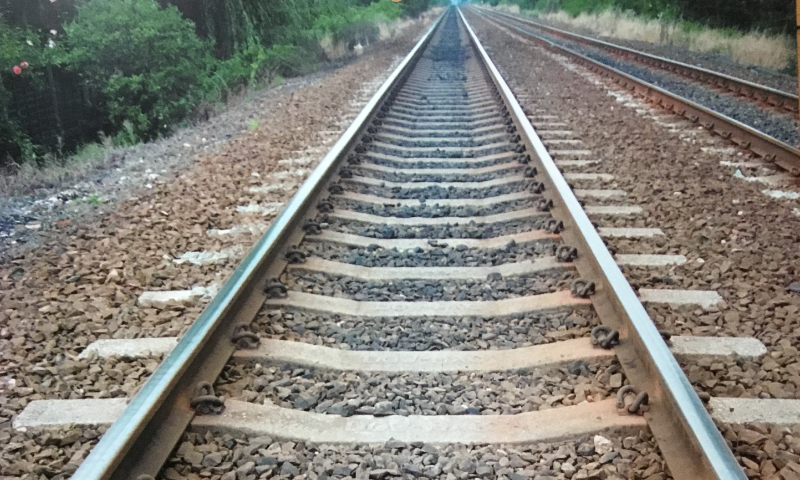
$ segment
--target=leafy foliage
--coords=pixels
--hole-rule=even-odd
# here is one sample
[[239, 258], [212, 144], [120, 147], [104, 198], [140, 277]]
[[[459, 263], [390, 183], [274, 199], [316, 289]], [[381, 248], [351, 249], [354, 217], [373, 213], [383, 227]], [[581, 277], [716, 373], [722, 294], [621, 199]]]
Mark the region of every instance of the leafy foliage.
[[[117, 145], [128, 145], [160, 136], [196, 112], [201, 116], [208, 106], [225, 101], [230, 92], [251, 84], [277, 82], [283, 78], [312, 72], [325, 57], [322, 45], [338, 41], [351, 48], [355, 42], [370, 41], [378, 35], [378, 23], [391, 21], [403, 15], [417, 15], [439, 0], [216, 0], [80, 0], [36, 1], [0, 0], [0, 162], [9, 155], [15, 158], [31, 157], [34, 147], [21, 130], [8, 108], [12, 83], [24, 79], [26, 92], [35, 86], [32, 96], [46, 104], [57, 89], [51, 77], [43, 76], [45, 66], [57, 73], [67, 73], [87, 96], [71, 103], [91, 108], [93, 119], [99, 110], [109, 121], [102, 126]], [[10, 70], [24, 58], [31, 66], [20, 77]], [[27, 29], [7, 27], [2, 18], [3, 13], [14, 24]], [[25, 116], [26, 128], [35, 120]], [[75, 148], [79, 140], [75, 138], [69, 148]]]
[[33, 152], [33, 146], [29, 139], [21, 130], [18, 123], [13, 117], [9, 109], [11, 97], [10, 91], [15, 83], [24, 82], [36, 83], [43, 57], [42, 49], [38, 47], [39, 40], [36, 35], [29, 31], [10, 27], [0, 15], [0, 164], [4, 163], [7, 157], [32, 156]]
[[80, 6], [75, 20], [65, 27], [69, 41], [59, 62], [68, 68], [81, 73], [90, 87], [103, 92], [108, 113], [113, 124], [119, 128], [129, 121], [133, 133], [143, 139], [150, 139], [167, 132], [172, 125], [186, 117], [202, 97], [199, 87], [213, 63], [210, 43], [201, 40], [194, 34], [194, 25], [182, 17], [175, 7], [162, 8], [153, 0], [90, 0]]
[[217, 62], [213, 73], [204, 82], [204, 89], [209, 100], [224, 99], [227, 93], [239, 87], [254, 84], [263, 79], [267, 83], [271, 83], [276, 76], [294, 76], [309, 73], [316, 68], [316, 57], [307, 50], [293, 45], [274, 45], [268, 49], [254, 40], [228, 60]]

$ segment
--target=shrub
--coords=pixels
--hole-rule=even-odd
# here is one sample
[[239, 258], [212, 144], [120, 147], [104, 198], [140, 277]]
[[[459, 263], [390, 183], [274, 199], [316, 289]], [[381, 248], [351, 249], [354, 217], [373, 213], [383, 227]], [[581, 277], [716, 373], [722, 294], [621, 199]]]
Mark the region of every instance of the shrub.
[[40, 68], [43, 61], [43, 56], [37, 36], [31, 32], [20, 29], [9, 27], [0, 14], [0, 165], [4, 165], [9, 158], [28, 158], [33, 156], [34, 148], [29, 138], [22, 132], [17, 121], [12, 115], [9, 109], [11, 98], [10, 90], [14, 83], [29, 82], [37, 86], [40, 84]]
[[396, 2], [389, 0], [381, 0], [364, 7], [343, 4], [336, 7], [331, 5], [314, 19], [312, 30], [313, 34], [319, 39], [327, 35], [332, 35], [336, 41], [347, 40], [347, 36], [361, 29], [367, 29], [374, 26], [375, 22], [385, 22], [399, 18], [403, 12], [403, 8]]
[[218, 62], [213, 73], [204, 83], [204, 90], [208, 92], [207, 101], [217, 101], [225, 98], [229, 92], [239, 87], [254, 84], [262, 80], [269, 84], [277, 75], [290, 76], [295, 76], [309, 73], [316, 68], [316, 56], [308, 50], [294, 45], [274, 45], [268, 49], [253, 39], [245, 48], [240, 50], [230, 59]]
[[200, 86], [213, 62], [210, 43], [202, 41], [195, 35], [193, 23], [183, 18], [174, 7], [161, 8], [154, 0], [89, 0], [80, 6], [75, 20], [65, 27], [68, 43], [61, 61], [68, 68], [82, 74], [90, 87], [103, 93], [107, 112], [112, 123], [119, 130], [129, 121], [131, 132], [142, 139], [151, 139], [168, 131], [172, 125], [186, 117], [202, 97]]

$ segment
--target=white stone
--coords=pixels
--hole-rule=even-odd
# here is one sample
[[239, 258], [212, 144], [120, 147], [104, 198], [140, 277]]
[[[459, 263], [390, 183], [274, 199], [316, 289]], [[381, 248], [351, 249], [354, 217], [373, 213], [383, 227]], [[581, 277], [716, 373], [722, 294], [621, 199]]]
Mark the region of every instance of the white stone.
[[757, 358], [767, 353], [766, 347], [760, 340], [750, 337], [708, 337], [686, 336], [673, 336], [670, 340], [670, 349], [676, 357], [727, 357], [732, 355], [748, 359]]
[[783, 184], [791, 181], [790, 177], [784, 174], [779, 174], [775, 175], [765, 176], [747, 177], [742, 174], [741, 170], [737, 169], [733, 175], [736, 178], [752, 183], [756, 182], [763, 183], [768, 185], [775, 186]]
[[618, 265], [639, 266], [652, 266], [656, 267], [660, 266], [677, 265], [685, 264], [687, 261], [686, 257], [682, 255], [678, 255], [634, 254], [619, 254], [614, 257]]
[[549, 150], [550, 156], [573, 156], [571, 155], [582, 156], [591, 155], [594, 153], [590, 150]]
[[117, 283], [121, 279], [121, 275], [119, 273], [116, 269], [112, 269], [108, 274], [106, 278], [106, 282], [109, 283]]
[[42, 400], [36, 400], [28, 403], [24, 410], [13, 420], [12, 426], [19, 430], [30, 428], [63, 426], [70, 425], [77, 427], [108, 425], [114, 422], [122, 413], [127, 405], [127, 398], [114, 398], [112, 399]]
[[791, 427], [800, 424], [800, 400], [792, 399], [764, 399], [725, 397], [720, 398], [715, 397], [710, 400], [709, 405], [712, 410], [712, 418], [727, 424], [737, 424], [760, 423]]
[[249, 193], [253, 193], [257, 194], [262, 193], [269, 193], [277, 191], [289, 191], [295, 188], [297, 186], [294, 184], [290, 184], [279, 183], [275, 184], [267, 184], [259, 186], [251, 187], [248, 189]]
[[126, 358], [139, 358], [155, 356], [165, 354], [172, 350], [178, 342], [177, 336], [160, 338], [120, 339], [103, 339], [97, 340], [89, 345], [84, 351], [79, 354], [79, 358], [90, 358], [96, 356], [101, 358], [114, 355]]
[[[306, 165], [313, 162], [317, 158], [313, 156], [304, 156], [304, 157], [279, 160], [277, 164], [284, 165]], [[338, 132], [332, 132], [332, 134], [338, 134]]]
[[593, 441], [596, 453], [601, 456], [612, 451], [613, 449], [613, 443], [608, 439], [604, 437], [599, 435], [594, 435]]
[[791, 191], [774, 190], [764, 189], [762, 193], [773, 198], [780, 199], [790, 199], [795, 200], [800, 198], [800, 193]]
[[276, 179], [285, 179], [293, 177], [301, 177], [305, 176], [311, 172], [311, 170], [305, 169], [298, 169], [294, 170], [275, 172], [269, 176]]
[[714, 306], [723, 301], [722, 297], [715, 291], [689, 290], [648, 289], [640, 289], [639, 294], [640, 300], [644, 303], [665, 303], [671, 305], [698, 305], [704, 308], [709, 308]]
[[579, 181], [579, 180], [594, 181], [610, 181], [614, 180], [614, 176], [610, 174], [594, 173], [564, 173], [564, 178], [568, 180]]
[[251, 224], [236, 225], [229, 229], [219, 230], [221, 229], [210, 229], [206, 232], [209, 237], [219, 237], [231, 235], [233, 236], [245, 233], [253, 235], [261, 235], [267, 230], [268, 226], [267, 224], [259, 223], [249, 223]]
[[142, 293], [138, 299], [138, 306], [145, 308], [153, 308], [162, 309], [172, 307], [190, 306], [203, 295], [199, 295], [192, 290], [181, 290], [179, 291], [150, 291]]
[[555, 160], [555, 164], [559, 167], [578, 167], [578, 168], [596, 164], [601, 162], [598, 160]]
[[585, 212], [590, 215], [635, 215], [643, 212], [642, 208], [638, 206], [622, 206], [590, 205], [584, 207]]
[[252, 203], [245, 206], [237, 206], [237, 212], [242, 213], [256, 213], [264, 216], [273, 215], [277, 214], [284, 206], [285, 204], [281, 202], [269, 202], [271, 203], [260, 204]]
[[573, 191], [576, 197], [583, 198], [597, 198], [606, 199], [626, 197], [627, 193], [623, 190], [605, 189], [606, 190], [588, 189], [583, 190], [581, 189], [577, 189]]
[[598, 232], [601, 236], [606, 237], [640, 238], [649, 238], [657, 236], [662, 236], [665, 234], [660, 229], [654, 228], [631, 228], [603, 227], [598, 228]]
[[193, 252], [186, 252], [172, 262], [179, 264], [189, 263], [195, 265], [201, 265], [210, 264], [238, 257], [243, 253], [244, 249], [241, 245], [238, 245], [215, 252], [211, 251]]
[[191, 292], [195, 295], [205, 300], [209, 300], [215, 296], [220, 290], [220, 286], [216, 283], [212, 283], [207, 287], [200, 286], [196, 286], [191, 289]]

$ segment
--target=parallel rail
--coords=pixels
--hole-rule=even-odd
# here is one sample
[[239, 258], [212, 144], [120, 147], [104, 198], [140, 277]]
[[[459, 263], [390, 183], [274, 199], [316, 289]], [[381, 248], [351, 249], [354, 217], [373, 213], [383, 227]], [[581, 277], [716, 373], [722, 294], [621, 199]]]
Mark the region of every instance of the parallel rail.
[[800, 106], [797, 95], [697, 66], [650, 54], [607, 42], [566, 31], [537, 22], [501, 12], [491, 12], [497, 15], [542, 30], [552, 35], [592, 47], [599, 48], [624, 58], [672, 72], [690, 79], [696, 82], [704, 83], [736, 95], [780, 109], [791, 112], [797, 113]]
[[[328, 191], [338, 178], [337, 172], [349, 159], [373, 123], [396, 97], [398, 89], [412, 72], [441, 22], [440, 17], [386, 82], [327, 155], [217, 295], [136, 395], [123, 414], [106, 433], [72, 478], [84, 480], [115, 479], [139, 479], [157, 475], [172, 450], [195, 415], [190, 405], [195, 386], [202, 382], [214, 382], [235, 350], [231, 340], [238, 325], [251, 322], [267, 298], [266, 291], [270, 279], [278, 277], [287, 267], [286, 256], [292, 245], [298, 244], [305, 234], [302, 226], [318, 214], [313, 207], [329, 195]], [[591, 301], [603, 324], [619, 331], [621, 342], [615, 350], [627, 376], [640, 390], [648, 393], [650, 409], [646, 417], [675, 478], [731, 480], [745, 477], [716, 427], [573, 193], [463, 15], [459, 12], [473, 48], [492, 80], [510, 120], [539, 174], [537, 178], [546, 193], [545, 198], [553, 201], [552, 216], [564, 223], [562, 239], [578, 251], [576, 267], [581, 276], [594, 282], [597, 290]]]
[[[496, 13], [483, 9], [471, 7], [473, 12], [480, 14], [489, 21], [512, 30], [516, 33], [550, 50], [568, 57], [592, 71], [608, 77], [623, 87], [648, 99], [657, 105], [702, 126], [707, 130], [751, 152], [765, 161], [774, 164], [795, 177], [800, 177], [800, 150], [778, 140], [743, 123], [614, 68], [597, 61], [569, 48], [557, 44], [505, 20]], [[520, 19], [512, 17], [515, 21], [524, 22]]]
[[202, 381], [213, 382], [235, 350], [230, 340], [238, 323], [250, 323], [266, 299], [265, 289], [270, 278], [277, 277], [287, 265], [285, 258], [287, 246], [296, 244], [302, 236], [301, 224], [313, 215], [313, 206], [346, 156], [353, 148], [391, 92], [412, 70], [431, 38], [433, 32], [441, 21], [440, 17], [382, 86], [301, 187], [269, 229], [252, 249], [222, 288], [184, 335], [173, 351], [167, 356], [133, 399], [123, 414], [105, 434], [76, 472], [73, 478], [84, 480], [117, 479], [135, 480], [141, 475], [156, 475], [194, 416], [190, 403], [196, 385]]

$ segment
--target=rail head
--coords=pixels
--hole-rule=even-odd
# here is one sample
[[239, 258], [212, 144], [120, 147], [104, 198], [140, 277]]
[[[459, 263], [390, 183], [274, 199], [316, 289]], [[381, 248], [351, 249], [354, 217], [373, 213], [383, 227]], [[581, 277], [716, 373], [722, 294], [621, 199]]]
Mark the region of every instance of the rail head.
[[338, 165], [354, 146], [393, 88], [410, 72], [448, 11], [444, 11], [435, 21], [411, 51], [383, 84], [297, 192], [261, 239], [256, 244], [213, 299], [134, 397], [118, 420], [109, 428], [71, 478], [83, 480], [136, 479], [144, 474], [155, 477], [194, 415], [189, 405], [194, 386], [201, 380], [213, 382], [233, 352], [231, 337], [236, 324], [253, 319], [264, 300], [263, 288], [268, 279], [266, 273], [282, 262], [281, 256], [309, 209], [314, 199], [320, 195]]
[[628, 377], [640, 391], [647, 391], [650, 397], [650, 410], [647, 415], [649, 425], [675, 478], [730, 480], [745, 480], [746, 476], [644, 308], [609, 252], [506, 83], [484, 49], [461, 11], [459, 11], [472, 42], [482, 59], [519, 130], [532, 157], [542, 168], [546, 190], [559, 198], [552, 213], [564, 222], [563, 241], [578, 248], [577, 268], [582, 277], [595, 282], [598, 291], [593, 298], [593, 304], [603, 322], [620, 331], [621, 343], [615, 350]]

